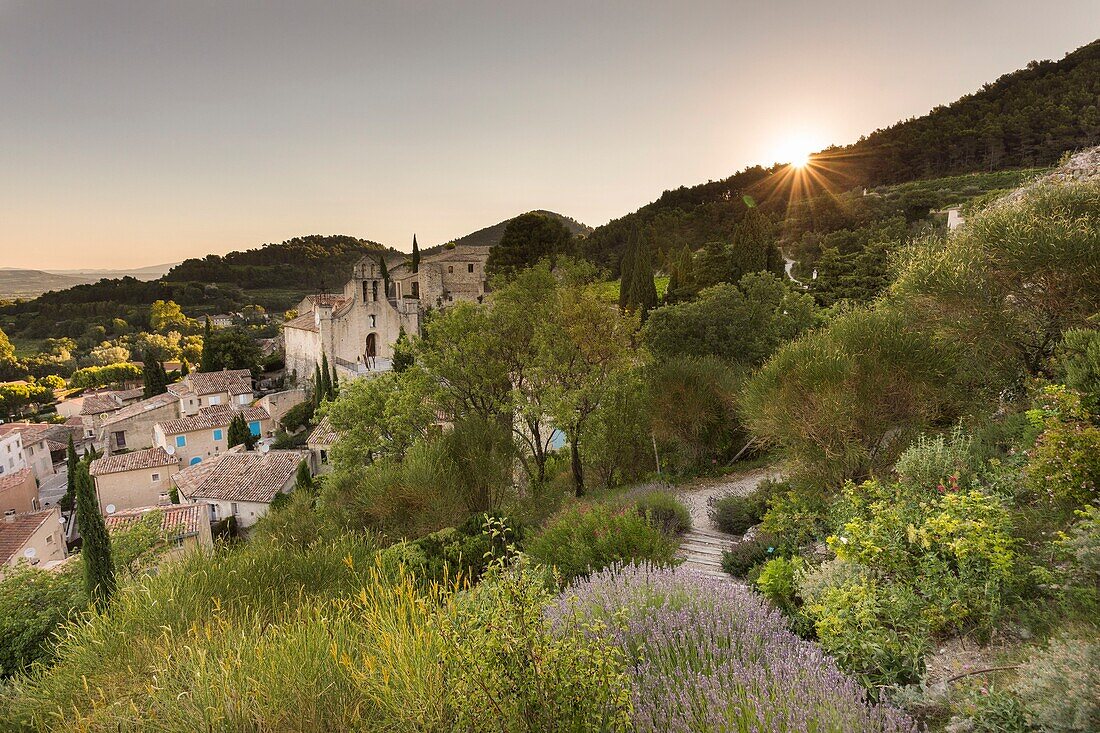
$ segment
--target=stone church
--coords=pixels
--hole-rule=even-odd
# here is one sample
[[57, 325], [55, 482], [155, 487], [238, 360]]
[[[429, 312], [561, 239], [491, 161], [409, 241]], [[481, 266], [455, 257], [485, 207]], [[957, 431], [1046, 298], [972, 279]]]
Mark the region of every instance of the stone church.
[[460, 301], [481, 302], [488, 288], [485, 266], [491, 247], [485, 246], [452, 246], [424, 256], [415, 271], [407, 259], [390, 264], [391, 252], [387, 258], [388, 276], [383, 278], [381, 258], [388, 253], [367, 254], [355, 264], [351, 278], [340, 293], [323, 293], [307, 296], [298, 306], [299, 316], [284, 324], [283, 332], [287, 373], [299, 380], [309, 380], [324, 354], [344, 380], [390, 369], [394, 345], [402, 329], [409, 335], [419, 334], [424, 313], [430, 308], [443, 308]]

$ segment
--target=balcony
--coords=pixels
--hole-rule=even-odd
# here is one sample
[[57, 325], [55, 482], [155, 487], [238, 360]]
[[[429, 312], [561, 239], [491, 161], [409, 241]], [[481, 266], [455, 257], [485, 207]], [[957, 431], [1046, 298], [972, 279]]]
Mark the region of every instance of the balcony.
[[364, 362], [353, 362], [337, 357], [333, 361], [340, 371], [340, 376], [354, 378], [376, 374], [392, 370], [392, 362], [389, 358], [371, 357]]

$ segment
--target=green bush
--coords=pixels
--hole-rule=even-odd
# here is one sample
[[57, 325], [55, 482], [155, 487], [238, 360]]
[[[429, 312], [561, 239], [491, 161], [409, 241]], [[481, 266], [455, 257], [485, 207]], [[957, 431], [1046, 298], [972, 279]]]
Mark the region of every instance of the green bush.
[[635, 502], [635, 509], [639, 515], [644, 517], [653, 525], [668, 535], [681, 535], [692, 528], [692, 519], [689, 511], [686, 506], [670, 493], [661, 491], [654, 491], [644, 495]]
[[722, 553], [722, 567], [725, 572], [735, 577], [747, 577], [753, 568], [766, 561], [774, 552], [774, 538], [767, 535], [758, 534], [750, 538], [735, 542], [730, 549]]
[[731, 493], [719, 496], [715, 496], [708, 500], [708, 516], [718, 529], [729, 534], [741, 535], [761, 521], [767, 508], [767, 498], [763, 491], [757, 491], [747, 495], [743, 495]]
[[797, 581], [804, 568], [805, 564], [802, 558], [798, 556], [789, 558], [779, 557], [771, 559], [764, 564], [755, 582], [756, 588], [788, 615], [794, 614], [800, 604], [797, 595]]
[[670, 565], [675, 563], [676, 542], [629, 507], [614, 509], [605, 505], [582, 503], [568, 507], [550, 519], [544, 527], [527, 542], [526, 551], [534, 561], [557, 568], [566, 582], [619, 562], [626, 563], [645, 561], [660, 565]]
[[921, 436], [898, 457], [895, 467], [900, 482], [915, 490], [946, 486], [952, 481], [965, 487], [972, 471], [971, 462], [972, 439], [965, 433], [960, 425], [955, 427], [949, 435]]
[[[460, 526], [443, 529], [413, 541], [403, 541], [386, 548], [382, 554], [385, 561], [394, 566], [402, 564], [422, 578], [442, 584], [465, 581], [475, 582], [480, 579], [492, 560], [521, 547], [523, 528], [515, 528], [504, 518], [483, 514], [472, 516]], [[493, 522], [500, 532], [493, 536], [488, 530], [488, 522]]]
[[958, 724], [954, 727], [960, 730], [962, 726], [972, 733], [1028, 733], [1035, 730], [1028, 722], [1023, 705], [1018, 698], [1004, 690], [983, 688], [974, 691], [964, 700], [960, 707], [966, 718], [965, 722], [955, 719]]
[[1036, 421], [1041, 421], [1044, 428], [1031, 452], [1027, 471], [1032, 487], [1055, 505], [1064, 508], [1076, 508], [1093, 500], [1100, 496], [1100, 428], [1091, 422], [1091, 416], [1083, 404], [1080, 395], [1061, 386], [1047, 387], [1039, 398], [1040, 406], [1028, 414]]
[[822, 492], [811, 489], [798, 487], [785, 491], [781, 491], [785, 484], [776, 484], [768, 501], [768, 509], [762, 518], [760, 530], [764, 533], [775, 538], [777, 548], [785, 553], [793, 553], [827, 535], [828, 517], [828, 505]]
[[1095, 636], [1085, 638], [1063, 635], [1053, 640], [1050, 644], [1027, 662], [1018, 674], [1015, 690], [1025, 706], [1029, 721], [1052, 733], [1071, 733], [1100, 730], [1100, 641]]
[[50, 659], [52, 654], [50, 639], [64, 621], [88, 606], [80, 570], [71, 566], [56, 572], [45, 571], [22, 564], [9, 569], [0, 584], [0, 636], [4, 641], [0, 646], [0, 680], [28, 668], [33, 662]]

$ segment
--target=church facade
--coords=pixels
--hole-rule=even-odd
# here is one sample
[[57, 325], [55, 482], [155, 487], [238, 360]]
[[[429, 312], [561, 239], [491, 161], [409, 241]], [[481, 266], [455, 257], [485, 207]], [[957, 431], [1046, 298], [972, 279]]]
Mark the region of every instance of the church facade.
[[324, 355], [343, 380], [391, 369], [394, 344], [402, 331], [410, 335], [419, 334], [424, 313], [430, 308], [445, 308], [457, 302], [481, 302], [488, 290], [485, 268], [490, 246], [456, 246], [424, 256], [415, 271], [408, 261], [394, 263], [384, 275], [381, 258], [386, 254], [366, 255], [356, 263], [351, 276], [340, 293], [324, 293], [308, 296], [299, 304], [299, 316], [284, 324], [283, 333], [287, 374], [301, 381], [310, 379]]

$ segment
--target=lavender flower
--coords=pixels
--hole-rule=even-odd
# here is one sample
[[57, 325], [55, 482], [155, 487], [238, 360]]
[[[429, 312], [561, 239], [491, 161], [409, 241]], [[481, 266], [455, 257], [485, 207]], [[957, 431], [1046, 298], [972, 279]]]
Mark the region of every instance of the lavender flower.
[[625, 651], [631, 667], [635, 724], [638, 731], [839, 733], [843, 732], [914, 733], [917, 725], [897, 708], [869, 701], [862, 686], [839, 670], [833, 660], [817, 646], [790, 633], [781, 614], [754, 592], [725, 580], [649, 566], [613, 566], [573, 585], [546, 612], [555, 628], [587, 620], [603, 620], [602, 633]]

